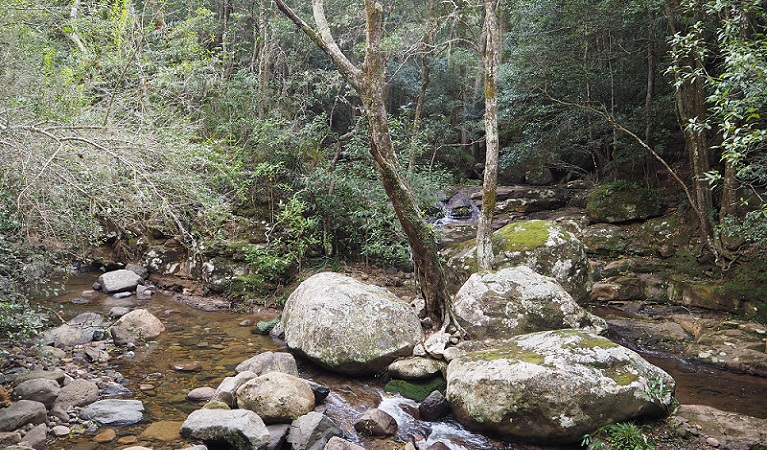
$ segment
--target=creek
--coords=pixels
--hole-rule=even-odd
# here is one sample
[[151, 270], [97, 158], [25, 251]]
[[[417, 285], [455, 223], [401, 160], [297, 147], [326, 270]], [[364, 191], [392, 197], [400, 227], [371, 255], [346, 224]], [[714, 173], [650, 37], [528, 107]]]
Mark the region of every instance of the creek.
[[[193, 411], [203, 405], [186, 400], [186, 393], [195, 388], [206, 386], [216, 387], [225, 377], [233, 375], [237, 364], [259, 352], [281, 350], [281, 344], [270, 337], [250, 332], [256, 327], [239, 325], [246, 319], [256, 321], [271, 319], [275, 312], [251, 314], [228, 311], [203, 311], [173, 300], [171, 296], [158, 293], [147, 301], [131, 300], [160, 318], [167, 330], [157, 340], [138, 347], [132, 352], [119, 349], [110, 350], [112, 360], [88, 368], [94, 372], [117, 371], [125, 378], [124, 385], [132, 392], [133, 398], [142, 401], [147, 411], [143, 423], [116, 429], [118, 437], [137, 436], [137, 443], [158, 450], [181, 449], [192, 443], [176, 436], [167, 441], [141, 436], [150, 423], [162, 422], [176, 427]], [[353, 378], [329, 372], [297, 357], [301, 376], [331, 388], [331, 394], [320, 408], [344, 430], [346, 437], [371, 450], [402, 449], [404, 441], [425, 439], [421, 444], [441, 441], [454, 450], [544, 449], [539, 447], [501, 442], [467, 431], [451, 420], [428, 424], [417, 420], [404, 411], [416, 404], [409, 400], [383, 393], [383, 382], [377, 378]], [[691, 365], [678, 359], [648, 354], [648, 359], [669, 372], [677, 381], [677, 398], [683, 403], [705, 404], [721, 409], [761, 417], [767, 417], [763, 402], [767, 387], [767, 380], [720, 371], [708, 367]], [[73, 304], [71, 300], [90, 288], [97, 274], [79, 274], [70, 278], [62, 295], [45, 301], [45, 306], [56, 311], [65, 321], [82, 312], [97, 312], [106, 317], [114, 302], [111, 297], [101, 294], [86, 304]], [[378, 406], [396, 417], [401, 428], [396, 439], [358, 438], [353, 429], [353, 422], [364, 410]], [[52, 447], [79, 450], [109, 450], [126, 447], [118, 442], [94, 443], [90, 434], [61, 439]], [[174, 370], [172, 364], [195, 363], [200, 369], [192, 372]]]

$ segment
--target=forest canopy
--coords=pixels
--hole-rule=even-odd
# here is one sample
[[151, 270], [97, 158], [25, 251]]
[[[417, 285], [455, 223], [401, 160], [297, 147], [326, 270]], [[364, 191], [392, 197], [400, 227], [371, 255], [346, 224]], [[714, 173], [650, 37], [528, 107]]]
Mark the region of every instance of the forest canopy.
[[[126, 259], [144, 235], [176, 236], [191, 251], [207, 241], [226, 237], [231, 223], [267, 224], [267, 246], [250, 251], [249, 259], [262, 270], [252, 283], [274, 282], [296, 270], [310, 256], [360, 255], [369, 261], [402, 267], [409, 263], [409, 249], [368, 154], [370, 131], [361, 99], [322, 52], [268, 1], [55, 1], [3, 0], [0, 6], [0, 228], [6, 241], [23, 241], [80, 256], [83, 249], [106, 242], [123, 242]], [[764, 200], [767, 166], [767, 13], [761, 0], [651, 0], [627, 3], [610, 0], [517, 0], [499, 3], [497, 11], [503, 46], [497, 86], [501, 183], [542, 183], [630, 181], [655, 189], [669, 182], [685, 193], [678, 202], [695, 213], [710, 252], [726, 264], [736, 259], [742, 242], [767, 243], [767, 211]], [[425, 214], [437, 214], [434, 205], [447, 186], [480, 182], [484, 160], [483, 97], [483, 3], [415, 1], [411, 3], [383, 3], [384, 24], [381, 50], [386, 60], [385, 108], [399, 166]], [[364, 61], [365, 19], [363, 2], [340, 0], [324, 3], [330, 27], [341, 50], [356, 63]], [[289, 5], [304, 17], [311, 17], [309, 1]]]

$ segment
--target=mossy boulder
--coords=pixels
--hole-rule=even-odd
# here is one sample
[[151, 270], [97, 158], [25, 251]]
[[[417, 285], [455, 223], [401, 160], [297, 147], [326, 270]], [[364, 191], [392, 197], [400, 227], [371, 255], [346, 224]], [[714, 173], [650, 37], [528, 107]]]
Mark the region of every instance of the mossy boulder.
[[567, 329], [528, 334], [511, 339], [493, 349], [471, 352], [452, 360], [448, 366], [446, 397], [458, 421], [471, 429], [491, 433], [506, 439], [547, 444], [577, 442], [584, 434], [611, 423], [666, 415], [672, 403], [675, 382], [667, 373], [643, 359], [639, 355], [604, 338], [581, 330]]
[[[543, 275], [553, 277], [578, 303], [588, 298], [589, 277], [589, 267], [583, 244], [575, 235], [552, 221], [537, 220], [510, 223], [495, 232], [492, 237], [494, 258], [493, 265], [495, 269], [524, 265]], [[447, 247], [442, 252], [448, 259], [447, 265], [452, 271], [451, 284], [454, 289], [458, 289], [468, 279], [471, 274], [477, 272], [476, 249], [476, 238], [459, 244]]]
[[384, 388], [385, 392], [394, 393], [398, 393], [404, 397], [420, 402], [426, 399], [432, 392], [437, 391], [444, 393], [446, 388], [446, 382], [442, 375], [434, 377], [420, 380], [413, 380], [393, 379], [386, 384]]
[[591, 332], [599, 333], [606, 330], [607, 326], [604, 320], [589, 313], [576, 303], [570, 295], [552, 278], [541, 275], [526, 266], [518, 266], [480, 274], [473, 274], [457, 293], [453, 302], [455, 317], [471, 339], [507, 339], [521, 334], [565, 328], [588, 328]]
[[365, 284], [345, 275], [329, 272], [324, 272], [312, 276], [300, 284], [288, 299], [283, 310], [282, 323], [287, 346], [315, 362], [331, 370], [349, 374], [369, 374], [381, 371], [397, 358], [410, 355], [414, 346], [423, 339], [420, 320], [412, 308], [385, 288]]
[[597, 222], [619, 223], [637, 220], [643, 220], [660, 215], [664, 209], [658, 194], [654, 191], [640, 186], [634, 183], [618, 182], [599, 186], [589, 194], [586, 203], [587, 214], [592, 221]]

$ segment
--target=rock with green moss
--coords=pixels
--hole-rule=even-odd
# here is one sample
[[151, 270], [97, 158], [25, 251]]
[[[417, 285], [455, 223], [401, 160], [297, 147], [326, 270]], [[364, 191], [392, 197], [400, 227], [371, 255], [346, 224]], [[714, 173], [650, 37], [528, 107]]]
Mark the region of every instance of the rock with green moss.
[[412, 308], [385, 288], [365, 284], [345, 275], [329, 272], [314, 275], [301, 283], [288, 299], [283, 310], [282, 321], [287, 346], [328, 369], [349, 374], [369, 374], [381, 371], [397, 358], [411, 355], [414, 345], [422, 340], [422, 330], [420, 320]]
[[568, 293], [552, 278], [541, 275], [526, 266], [518, 266], [481, 274], [473, 274], [454, 297], [453, 306], [455, 317], [471, 339], [507, 339], [521, 334], [565, 328], [586, 328], [595, 333], [600, 333], [608, 328], [604, 320], [591, 314], [578, 305]]
[[664, 209], [657, 192], [640, 186], [635, 183], [617, 182], [600, 186], [593, 190], [589, 195], [586, 202], [586, 208], [589, 218], [595, 222], [621, 223], [636, 220], [643, 220], [660, 215]]
[[[555, 278], [573, 298], [579, 302], [587, 299], [589, 284], [589, 268], [583, 244], [575, 235], [552, 221], [533, 220], [511, 223], [494, 232], [492, 237], [494, 258], [493, 267], [499, 269], [521, 265], [526, 265], [538, 273]], [[442, 254], [448, 258], [448, 266], [452, 271], [452, 283], [457, 290], [477, 269], [476, 252], [476, 239], [445, 248]]]
[[451, 361], [448, 367], [446, 396], [458, 421], [471, 429], [493, 433], [507, 439], [549, 444], [578, 442], [582, 435], [607, 424], [647, 417], [666, 416], [672, 403], [675, 382], [666, 372], [642, 359], [639, 355], [604, 338], [581, 330], [566, 329], [522, 335], [507, 341], [495, 348], [470, 352]]
[[446, 387], [445, 379], [440, 375], [432, 378], [419, 380], [411, 380], [393, 379], [385, 385], [384, 390], [390, 393], [398, 393], [404, 397], [420, 402], [427, 398], [432, 392], [437, 391], [444, 392]]

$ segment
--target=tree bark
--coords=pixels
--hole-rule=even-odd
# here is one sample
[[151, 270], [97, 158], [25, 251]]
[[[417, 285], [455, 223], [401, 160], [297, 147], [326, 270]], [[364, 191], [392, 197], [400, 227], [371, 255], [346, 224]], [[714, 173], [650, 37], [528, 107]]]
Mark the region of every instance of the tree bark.
[[426, 306], [426, 313], [435, 326], [442, 325], [443, 330], [450, 321], [449, 297], [445, 270], [440, 259], [434, 233], [422, 216], [414, 195], [403, 176], [392, 144], [384, 96], [386, 84], [384, 75], [386, 61], [380, 47], [383, 36], [383, 2], [375, 0], [365, 0], [366, 24], [366, 38], [365, 59], [360, 68], [347, 59], [335, 42], [324, 12], [323, 0], [313, 0], [313, 13], [316, 29], [310, 26], [293, 12], [282, 0], [276, 0], [279, 10], [295, 23], [314, 43], [326, 53], [344, 78], [359, 94], [369, 120], [370, 152], [381, 178], [383, 186], [407, 237], [412, 253], [416, 274]]
[[493, 230], [492, 223], [496, 200], [497, 182], [497, 173], [499, 150], [499, 141], [497, 117], [497, 71], [500, 64], [500, 39], [495, 9], [494, 0], [484, 0], [485, 16], [485, 30], [486, 42], [484, 56], [485, 71], [484, 76], [485, 120], [485, 137], [486, 151], [482, 203], [477, 232], [477, 259], [479, 272], [491, 271], [493, 260], [492, 236]]

